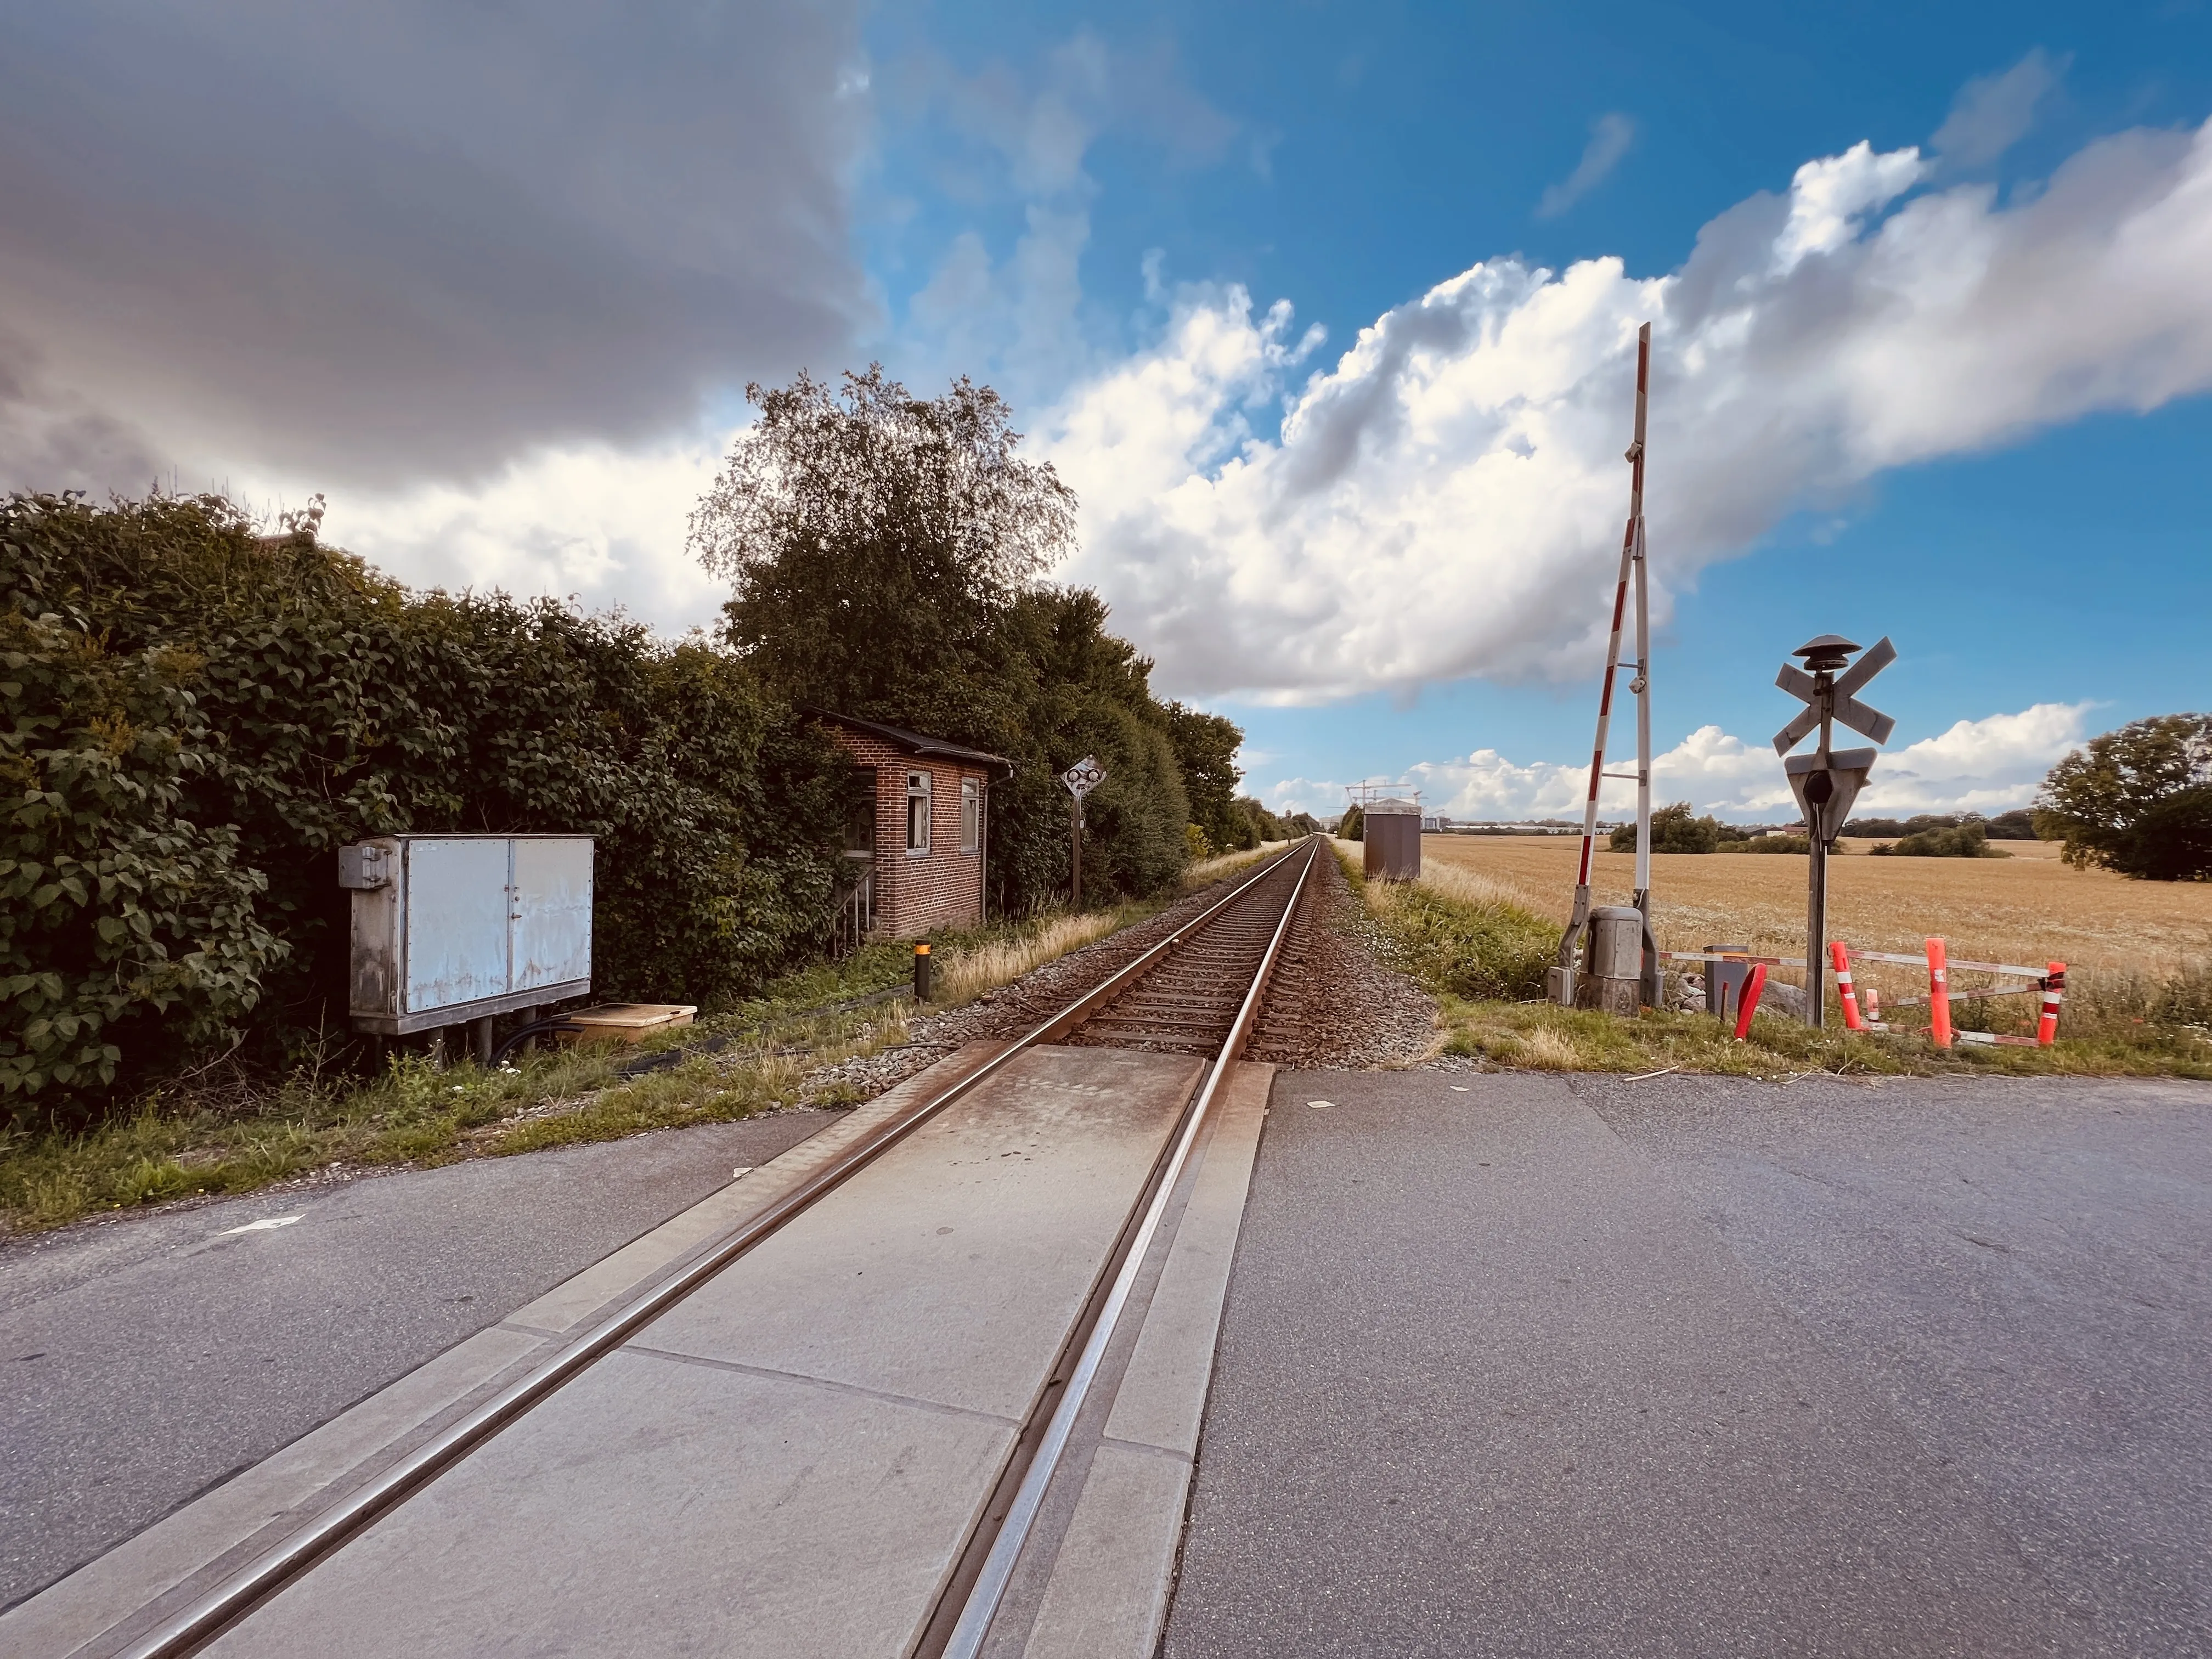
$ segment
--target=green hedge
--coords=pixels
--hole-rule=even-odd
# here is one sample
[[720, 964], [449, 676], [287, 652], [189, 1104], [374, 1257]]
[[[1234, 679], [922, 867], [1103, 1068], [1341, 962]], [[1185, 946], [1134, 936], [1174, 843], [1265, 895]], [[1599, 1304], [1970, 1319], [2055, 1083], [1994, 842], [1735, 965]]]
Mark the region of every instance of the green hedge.
[[846, 764], [729, 653], [695, 641], [670, 645], [632, 621], [583, 616], [553, 602], [410, 592], [350, 556], [319, 544], [307, 521], [272, 538], [220, 499], [157, 499], [101, 507], [64, 496], [14, 496], [0, 511], [0, 781], [9, 810], [0, 839], [1, 1094], [15, 1115], [66, 1121], [222, 1041], [276, 1064], [322, 1029], [342, 1030], [346, 896], [335, 884], [335, 848], [362, 836], [406, 830], [572, 831], [598, 836], [595, 982], [613, 996], [709, 1002], [735, 995], [817, 944], [826, 927]]

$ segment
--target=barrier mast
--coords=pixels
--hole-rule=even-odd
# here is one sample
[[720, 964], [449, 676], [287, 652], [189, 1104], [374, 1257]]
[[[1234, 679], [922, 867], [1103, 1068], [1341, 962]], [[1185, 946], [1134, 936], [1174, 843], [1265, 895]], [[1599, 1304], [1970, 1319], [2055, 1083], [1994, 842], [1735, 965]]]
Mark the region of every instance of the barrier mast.
[[[1638, 330], [1633, 440], [1624, 457], [1632, 466], [1630, 508], [1623, 539], [1584, 812], [1581, 850], [1571, 921], [1563, 935], [1553, 973], [1547, 976], [1553, 1000], [1570, 1005], [1575, 1000], [1577, 960], [1589, 928], [1596, 823], [1601, 783], [1608, 776], [1633, 780], [1637, 785], [1637, 849], [1632, 904], [1644, 916], [1644, 952], [1642, 995], [1648, 1005], [1659, 1001], [1658, 957], [1650, 921], [1650, 794], [1651, 762], [1649, 613], [1643, 504], [1651, 328], [1647, 321]], [[1627, 608], [1632, 586], [1635, 605], [1636, 658], [1629, 689], [1637, 699], [1638, 763], [1635, 774], [1606, 774], [1604, 762]]]

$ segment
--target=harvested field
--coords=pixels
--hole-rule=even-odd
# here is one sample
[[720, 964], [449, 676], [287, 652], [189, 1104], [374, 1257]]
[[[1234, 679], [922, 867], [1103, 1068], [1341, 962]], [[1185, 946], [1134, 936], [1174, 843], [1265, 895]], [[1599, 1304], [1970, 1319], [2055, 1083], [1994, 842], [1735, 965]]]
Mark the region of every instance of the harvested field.
[[[2104, 872], [2070, 869], [2057, 860], [2055, 845], [2022, 843], [2023, 857], [1983, 860], [1871, 857], [1858, 850], [1830, 860], [1830, 933], [1863, 949], [1917, 952], [1929, 934], [1945, 937], [1953, 957], [2035, 964], [2058, 959], [2094, 978], [2137, 976], [2157, 981], [2204, 970], [2212, 962], [2212, 884], [2141, 883]], [[1663, 948], [1695, 949], [1708, 942], [1732, 941], [1776, 954], [1799, 954], [1803, 948], [1807, 859], [1801, 854], [1656, 854], [1654, 863], [1655, 924]], [[1424, 860], [1480, 876], [1538, 914], [1563, 921], [1570, 905], [1578, 848], [1577, 839], [1431, 836], [1424, 837]], [[1633, 856], [1601, 851], [1593, 878], [1597, 903], [1626, 903], [1632, 879]], [[1912, 981], [1910, 969], [1889, 969], [1899, 987]]]

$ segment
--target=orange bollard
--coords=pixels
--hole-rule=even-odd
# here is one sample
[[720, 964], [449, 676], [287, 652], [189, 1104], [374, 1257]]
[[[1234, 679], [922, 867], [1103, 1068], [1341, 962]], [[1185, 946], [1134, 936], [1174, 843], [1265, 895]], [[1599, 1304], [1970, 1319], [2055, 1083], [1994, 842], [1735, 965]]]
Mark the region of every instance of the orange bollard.
[[1870, 1028], [1881, 1024], [1879, 988], [1870, 984], [1865, 994], [1865, 1017]]
[[1847, 947], [1843, 941], [1836, 940], [1830, 943], [1830, 951], [1838, 994], [1847, 1029], [1854, 1032], [1865, 1030], [1854, 987]]
[[2055, 1041], [2064, 983], [2065, 963], [2059, 962], [2048, 963], [2048, 973], [2042, 983], [2041, 1009], [2037, 1039], [2040, 1046], [2051, 1046]]
[[1925, 942], [1930, 986], [1931, 1041], [1936, 1048], [1947, 1049], [1953, 1046], [1954, 1037], [1948, 983], [1947, 942], [1942, 938], [1929, 937]]
[[1737, 1018], [1734, 1036], [1737, 1041], [1747, 1040], [1753, 1016], [1764, 988], [1767, 971], [1765, 963], [1754, 963], [1739, 994]]

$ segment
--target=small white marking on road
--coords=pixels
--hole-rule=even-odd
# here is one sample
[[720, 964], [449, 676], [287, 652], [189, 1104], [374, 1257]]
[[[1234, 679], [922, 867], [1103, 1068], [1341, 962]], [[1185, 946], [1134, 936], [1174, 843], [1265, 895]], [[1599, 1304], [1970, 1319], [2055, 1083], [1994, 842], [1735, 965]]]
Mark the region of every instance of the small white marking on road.
[[732, 1180], [739, 1178], [750, 1171], [753, 1166], [738, 1166], [732, 1170]]
[[295, 1214], [288, 1216], [267, 1218], [228, 1230], [219, 1236], [228, 1236], [274, 1229], [291, 1224], [303, 1218], [302, 1215]]
[[1334, 1103], [1325, 1100], [1311, 1100], [1307, 1103], [1310, 1108], [1317, 1109], [1327, 1109]]
[[1470, 1092], [1469, 1087], [1466, 1085], [1449, 1085], [1452, 1091], [1458, 1092]]

